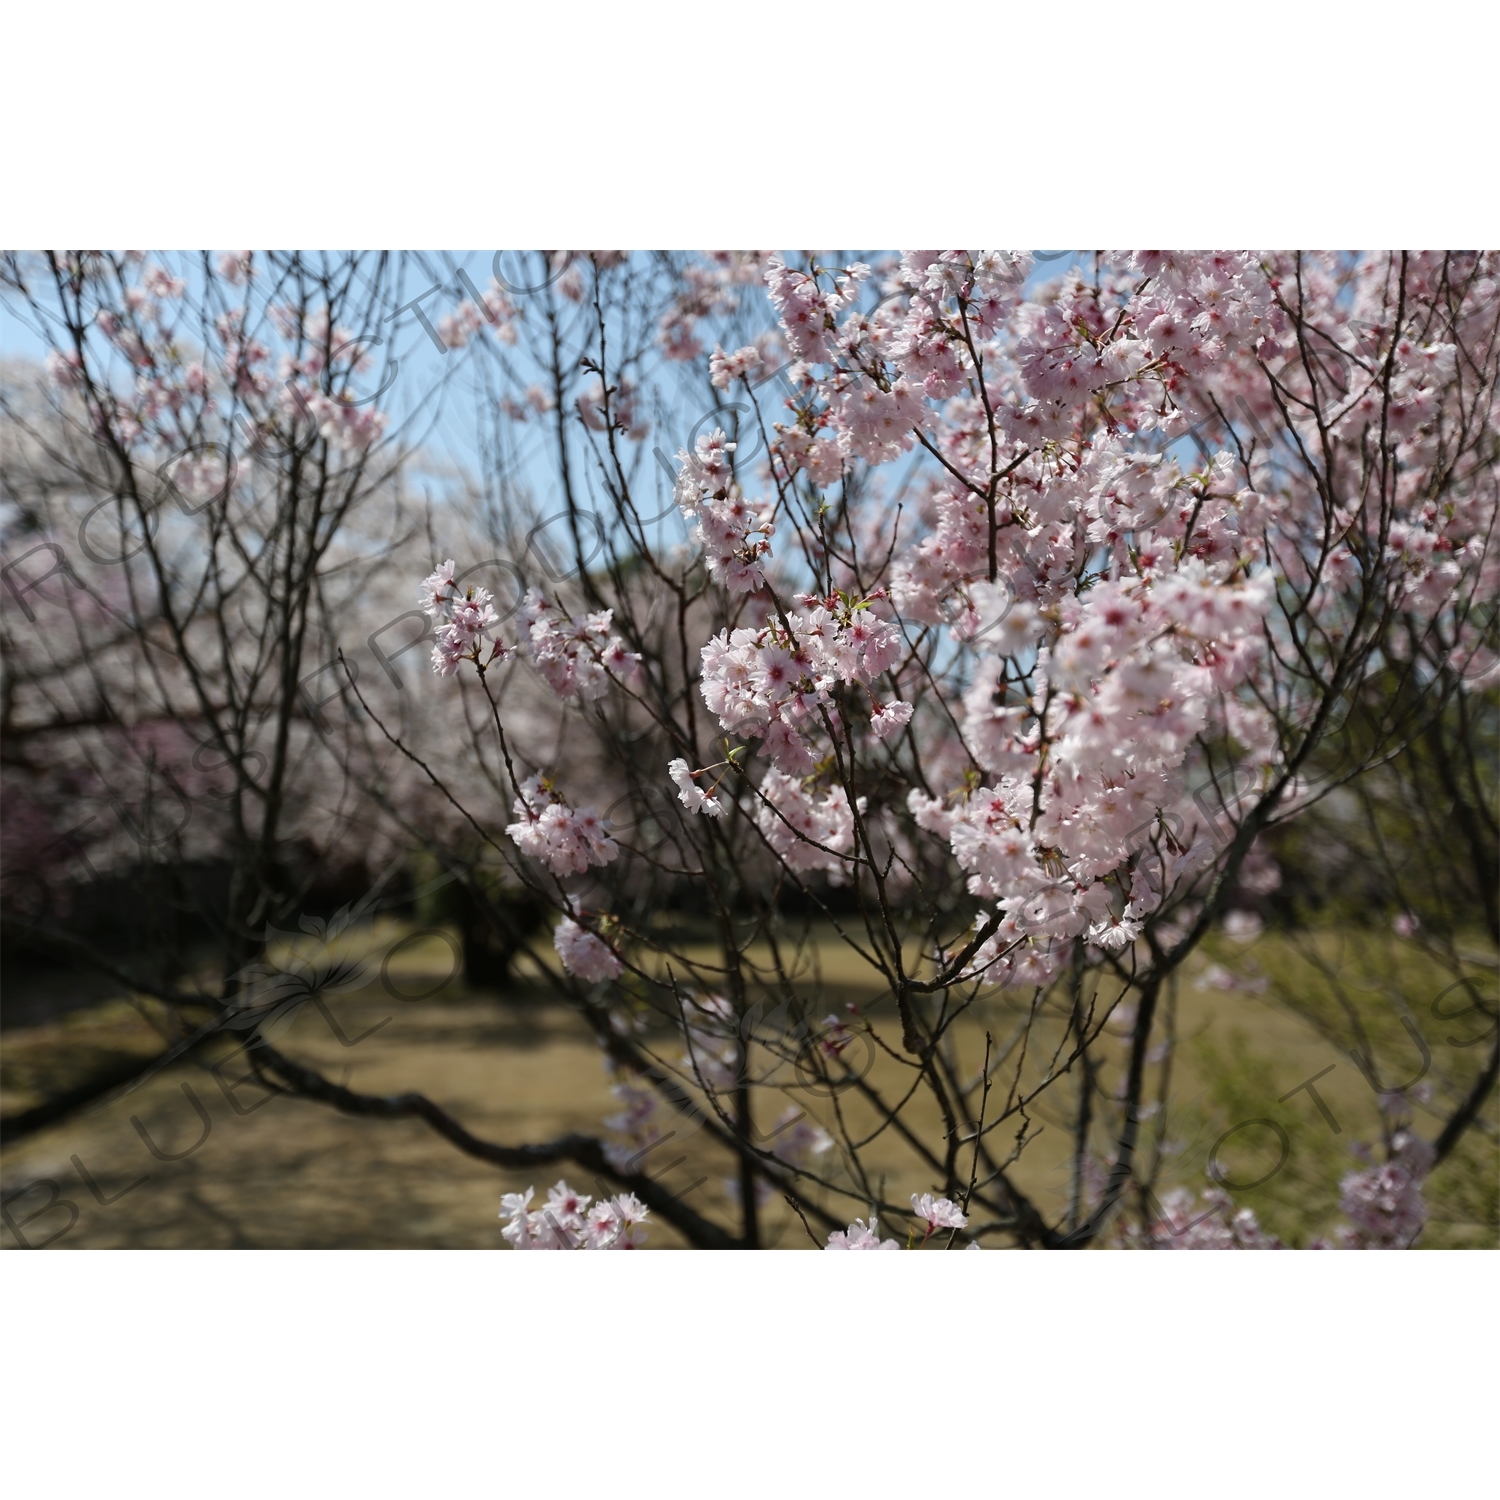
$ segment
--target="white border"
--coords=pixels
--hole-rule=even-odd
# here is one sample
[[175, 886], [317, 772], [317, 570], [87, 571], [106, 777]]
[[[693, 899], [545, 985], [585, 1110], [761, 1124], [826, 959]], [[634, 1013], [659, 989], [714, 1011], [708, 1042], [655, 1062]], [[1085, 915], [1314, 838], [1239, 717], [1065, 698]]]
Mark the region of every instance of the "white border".
[[1110, 1253], [864, 1257], [777, 1254], [584, 1256], [409, 1252], [113, 1252], [3, 1257], [8, 1327], [3, 1391], [9, 1476], [63, 1495], [392, 1496], [447, 1494], [461, 1481], [488, 1493], [537, 1492], [768, 1497], [880, 1492], [1159, 1496], [1206, 1491], [1217, 1497], [1475, 1493], [1492, 1476], [1500, 1285], [1494, 1252]]
[[33, 4], [8, 15], [0, 74], [0, 246], [296, 247], [859, 245], [981, 239], [1019, 245], [1487, 248], [1500, 239], [1500, 196], [1494, 192], [1494, 64], [1500, 38], [1496, 9], [1439, 0], [1411, 6], [1271, 0], [1251, 8], [1087, 1], [929, 10], [888, 1], [813, 11], [671, 3], [355, 8], [319, 0], [265, 0], [249, 9], [162, 0], [147, 13], [99, 0], [76, 0], [63, 11]]

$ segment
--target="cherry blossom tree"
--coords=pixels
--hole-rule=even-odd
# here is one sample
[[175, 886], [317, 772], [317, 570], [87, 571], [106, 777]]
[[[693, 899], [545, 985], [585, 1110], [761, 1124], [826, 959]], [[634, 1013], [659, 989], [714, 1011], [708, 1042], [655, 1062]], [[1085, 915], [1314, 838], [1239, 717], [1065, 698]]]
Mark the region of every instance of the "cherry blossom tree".
[[[193, 1003], [229, 1003], [273, 924], [289, 921], [355, 841], [379, 864], [405, 847], [381, 842], [368, 799], [355, 798], [319, 746], [337, 733], [360, 765], [360, 726], [337, 712], [339, 632], [375, 628], [401, 610], [383, 603], [383, 563], [419, 532], [422, 509], [405, 492], [414, 452], [411, 430], [352, 387], [361, 370], [374, 377], [382, 321], [400, 302], [405, 270], [393, 257], [227, 254], [215, 257], [87, 253], [5, 257], [7, 309], [52, 343], [42, 391], [12, 367], [4, 394], [6, 811], [28, 809], [27, 834], [6, 849], [9, 935], [54, 951], [87, 948], [87, 934], [57, 930], [71, 887], [92, 876], [176, 870], [171, 902], [191, 910], [217, 946], [222, 983], [214, 996], [174, 989], [189, 967], [188, 942], [153, 933], [162, 972], [128, 974], [136, 987]], [[227, 871], [227, 891], [204, 891], [204, 869], [215, 862]]]
[[[1269, 847], [1284, 825], [1384, 767], [1457, 710], [1475, 734], [1494, 721], [1496, 267], [1487, 255], [1103, 254], [1033, 298], [1024, 255], [923, 251], [880, 263], [732, 254], [689, 261], [659, 327], [664, 359], [705, 371], [720, 421], [675, 455], [672, 498], [689, 532], [686, 547], [650, 534], [638, 373], [610, 360], [616, 256], [573, 262], [547, 314], [557, 476], [567, 513], [607, 530], [602, 564], [587, 569], [580, 534], [572, 589], [533, 587], [505, 621], [488, 589], [459, 587], [450, 561], [423, 583], [439, 675], [469, 670], [484, 695], [512, 809], [503, 855], [554, 904], [559, 963], [622, 1077], [624, 1144], [556, 1147], [549, 1160], [604, 1151], [642, 1201], [669, 1215], [682, 1205], [634, 1167], [685, 1118], [738, 1157], [739, 1243], [759, 1244], [762, 1200], [771, 1193], [861, 1248], [883, 1244], [873, 1224], [834, 1222], [829, 1194], [969, 1238], [1071, 1247], [1094, 1242], [1146, 1174], [1140, 1145], [1148, 1064], [1162, 991], [1216, 923], [1275, 874]], [[764, 1135], [755, 1109], [809, 1058], [904, 1136], [931, 1193], [889, 1203], [861, 1168], [859, 1132], [844, 1125], [791, 1153]], [[816, 914], [881, 979], [895, 1012], [894, 1036], [867, 1014], [817, 1021], [795, 929]], [[1067, 1079], [1076, 1084], [1074, 1185], [1065, 1214], [1049, 1222], [1008, 1170], [1029, 1139], [1028, 1105]], [[568, 774], [506, 737], [507, 685], [524, 662], [615, 764]], [[901, 1063], [937, 1107], [942, 1131], [922, 1140], [846, 1056], [854, 1034]], [[1031, 997], [1019, 1035], [976, 1068], [958, 1055], [957, 1022], [997, 992]], [[718, 940], [712, 962], [657, 937], [651, 915], [681, 906], [693, 886]], [[1131, 1021], [1118, 1098], [1095, 1099], [1104, 1024], [1118, 1011]], [[630, 1012], [643, 1006], [674, 1017], [687, 1051], [675, 1059], [631, 1038]], [[1494, 1046], [1436, 1139], [1449, 1152], [1495, 1083]], [[1025, 1051], [1048, 1010], [1066, 1020], [1038, 1077], [1023, 1083]], [[1419, 1183], [1431, 1160], [1397, 1130], [1385, 1172]], [[594, 376], [569, 427], [567, 369]], [[587, 334], [570, 350], [560, 330], [570, 300]], [[1109, 1148], [1100, 1165], [1091, 1146], [1102, 1115]]]
[[[859, 257], [739, 252], [689, 256], [537, 255], [524, 309], [474, 293], [435, 335], [464, 354], [486, 394], [486, 524], [511, 542], [506, 568], [479, 573], [471, 520], [438, 515], [430, 564], [403, 577], [434, 631], [432, 719], [396, 724], [344, 658], [348, 695], [504, 877], [552, 913], [551, 942], [517, 934], [528, 970], [586, 1017], [614, 1074], [622, 1110], [599, 1132], [522, 1145], [486, 1142], [425, 1096], [357, 1094], [265, 1042], [253, 1052], [266, 1078], [359, 1116], [423, 1118], [461, 1150], [515, 1172], [572, 1162], [602, 1188], [507, 1195], [505, 1238], [518, 1248], [632, 1248], [654, 1216], [699, 1247], [762, 1246], [790, 1225], [831, 1249], [913, 1247], [1279, 1244], [1219, 1186], [1203, 1219], [1189, 1196], [1156, 1202], [1149, 1086], [1164, 1079], [1162, 1009], [1186, 963], [1221, 924], [1246, 932], [1298, 822], [1355, 842], [1336, 810], [1407, 780], [1431, 812], [1455, 775], [1477, 820], [1451, 900], [1421, 918], [1483, 1020], [1494, 1008], [1456, 934], [1475, 908], [1483, 941], [1495, 948], [1493, 779], [1483, 769], [1498, 685], [1497, 266], [1493, 253], [1096, 253], [1047, 281], [1024, 252], [933, 251]], [[1343, 1184], [1347, 1244], [1412, 1244], [1422, 1225], [1421, 1182], [1483, 1115], [1500, 1054], [1487, 1034], [1487, 1058], [1448, 1079], [1431, 1143], [1392, 1114], [1380, 1162]], [[1046, 1203], [1017, 1180], [1044, 1115], [1070, 1135], [1066, 1190]], [[323, 452], [357, 465], [380, 436], [378, 416], [351, 418], [307, 388]], [[731, 1172], [723, 1209], [685, 1185], [665, 1143], [688, 1140]], [[83, 359], [81, 294], [56, 272], [78, 348], [59, 350], [54, 373], [105, 405]], [[364, 352], [335, 311], [295, 348]], [[104, 331], [138, 365], [152, 348], [135, 323]], [[859, 1002], [824, 975], [833, 954], [867, 981]], [[341, 773], [373, 796], [377, 784], [351, 741]], [[516, 548], [548, 511], [561, 546]], [[485, 783], [476, 799], [455, 780], [460, 759]], [[900, 1183], [874, 1156], [900, 1151]]]

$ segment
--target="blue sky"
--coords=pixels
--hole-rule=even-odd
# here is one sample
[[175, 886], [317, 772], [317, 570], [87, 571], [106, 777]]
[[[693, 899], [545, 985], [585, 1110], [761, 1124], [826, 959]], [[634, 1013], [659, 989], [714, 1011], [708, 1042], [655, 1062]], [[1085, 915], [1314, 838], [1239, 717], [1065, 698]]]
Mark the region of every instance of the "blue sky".
[[[434, 457], [476, 473], [481, 463], [480, 439], [474, 404], [478, 391], [463, 369], [463, 354], [436, 348], [413, 313], [405, 313], [390, 345], [401, 362], [400, 378], [392, 385], [387, 402], [394, 420], [410, 414], [411, 405], [446, 379], [453, 399], [445, 400], [435, 420], [425, 429], [424, 447]], [[456, 272], [462, 271], [481, 292], [487, 287], [495, 261], [508, 282], [519, 289], [529, 284], [524, 263], [513, 252], [435, 252], [423, 257], [430, 269], [424, 281], [422, 268], [414, 268], [409, 297], [435, 285], [440, 289], [423, 299], [420, 306], [433, 323], [454, 309], [463, 295]], [[0, 297], [0, 358], [44, 359], [48, 348], [46, 341], [8, 297]], [[1027, 284], [1029, 289], [1059, 274], [1089, 252], [1041, 251]], [[662, 447], [669, 456], [688, 438], [686, 433], [653, 433], [646, 448]], [[191, 264], [185, 274], [194, 275]]]

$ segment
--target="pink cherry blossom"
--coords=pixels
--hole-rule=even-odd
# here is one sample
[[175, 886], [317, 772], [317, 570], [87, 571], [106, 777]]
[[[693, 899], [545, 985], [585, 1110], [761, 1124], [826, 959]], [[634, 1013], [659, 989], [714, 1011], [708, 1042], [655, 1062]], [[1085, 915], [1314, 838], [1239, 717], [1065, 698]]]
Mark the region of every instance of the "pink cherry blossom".
[[957, 1206], [945, 1197], [935, 1197], [928, 1192], [920, 1195], [912, 1194], [911, 1199], [914, 1214], [925, 1223], [928, 1237], [939, 1228], [960, 1229], [967, 1225], [967, 1217]]
[[877, 1216], [872, 1212], [867, 1226], [863, 1220], [855, 1219], [845, 1231], [831, 1231], [824, 1249], [837, 1251], [896, 1250], [902, 1248], [894, 1238], [880, 1239]]
[[554, 931], [554, 945], [567, 972], [587, 982], [598, 982], [615, 978], [622, 972], [622, 965], [618, 956], [599, 937], [583, 928], [571, 918], [564, 916]]
[[538, 1210], [529, 1209], [535, 1190], [503, 1195], [500, 1217], [507, 1220], [501, 1235], [517, 1249], [568, 1250], [611, 1250], [640, 1248], [647, 1240], [650, 1211], [633, 1194], [624, 1193], [596, 1202], [590, 1209], [591, 1198], [572, 1189], [564, 1178], [548, 1191], [548, 1202]]
[[723, 818], [725, 811], [723, 805], [716, 797], [705, 794], [696, 784], [694, 779], [695, 773], [691, 772], [685, 759], [678, 758], [669, 762], [668, 769], [670, 777], [679, 789], [679, 800], [690, 812], [701, 812], [710, 817]]

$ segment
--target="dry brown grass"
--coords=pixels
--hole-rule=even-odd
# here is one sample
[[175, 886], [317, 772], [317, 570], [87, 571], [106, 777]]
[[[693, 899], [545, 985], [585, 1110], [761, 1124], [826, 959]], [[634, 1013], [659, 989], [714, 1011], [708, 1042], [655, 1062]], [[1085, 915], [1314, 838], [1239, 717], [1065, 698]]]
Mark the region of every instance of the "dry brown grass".
[[[239, 1060], [211, 1069], [223, 1047], [175, 1063], [129, 1094], [45, 1128], [4, 1149], [0, 1170], [7, 1196], [35, 1185], [9, 1212], [36, 1241], [69, 1221], [62, 1205], [27, 1225], [24, 1217], [47, 1202], [49, 1178], [78, 1209], [77, 1223], [56, 1243], [69, 1247], [496, 1247], [499, 1194], [568, 1175], [588, 1192], [598, 1190], [567, 1165], [524, 1179], [465, 1157], [417, 1121], [382, 1122], [345, 1117], [321, 1105], [231, 1084], [246, 1069]], [[616, 1107], [598, 1051], [579, 1017], [533, 997], [502, 1003], [445, 985], [428, 1000], [397, 1002], [379, 986], [378, 963], [327, 1001], [345, 1036], [365, 1038], [345, 1046], [311, 1005], [284, 1024], [278, 1043], [358, 1091], [420, 1090], [456, 1114], [476, 1135], [508, 1143], [542, 1140], [572, 1129], [595, 1133]], [[1303, 1175], [1284, 1174], [1282, 1199], [1272, 1189], [1246, 1198], [1280, 1228], [1277, 1215], [1300, 1231], [1328, 1216], [1351, 1141], [1378, 1138], [1376, 1097], [1333, 1041], [1287, 1007], [1276, 982], [1262, 995], [1196, 989], [1190, 972], [1176, 991], [1173, 1072], [1162, 1188], [1178, 1180], [1201, 1189], [1208, 1148], [1229, 1122], [1276, 1111], [1288, 1124]], [[122, 1002], [4, 1037], [4, 1111], [9, 1115], [70, 1084], [111, 1056], [147, 1056], [161, 1041], [137, 1012]], [[1067, 1204], [1075, 1080], [1069, 1076], [1026, 1112], [1027, 1147], [1014, 1166], [1015, 1181], [1053, 1217]], [[650, 1168], [704, 1211], [733, 1224], [725, 1182], [732, 1169], [727, 1155], [701, 1135], [658, 1148]], [[872, 1187], [894, 1201], [938, 1185], [894, 1130], [886, 1129], [863, 1152]], [[893, 1043], [898, 1031], [868, 974], [855, 971], [843, 949], [824, 945], [819, 956], [825, 994], [854, 997]], [[1001, 1045], [1024, 1015], [1024, 1002], [1007, 999], [966, 1017], [955, 1033], [962, 1064], [978, 1071], [987, 1028]], [[452, 967], [447, 948], [435, 939], [405, 947], [387, 969], [393, 988], [415, 992], [433, 986]], [[1497, 1234], [1482, 1208], [1471, 1222], [1433, 1223], [1425, 1243], [1494, 1245]], [[1305, 1093], [1284, 1104], [1277, 1097], [1332, 1064], [1317, 1087], [1340, 1123], [1342, 1139], [1334, 1140]], [[938, 1109], [924, 1089], [915, 1095], [903, 1118], [925, 1140], [942, 1139]], [[773, 1244], [807, 1247], [807, 1234], [782, 1202], [766, 1209]], [[141, 1129], [165, 1152], [187, 1150], [203, 1131], [184, 1089], [191, 1088], [213, 1122], [204, 1143], [180, 1161], [160, 1162], [149, 1154]], [[1033, 1086], [1060, 1031], [1049, 1021], [1034, 1036], [1020, 1081]], [[887, 1098], [905, 1091], [906, 1070], [878, 1052], [868, 1080]], [[873, 1132], [879, 1118], [869, 1104], [847, 1093], [837, 1105], [856, 1134]], [[793, 1091], [787, 1096], [815, 1118], [831, 1124], [832, 1101]], [[1493, 1123], [1474, 1138], [1481, 1173], [1495, 1153]], [[385, 952], [395, 929], [349, 936], [348, 942]], [[857, 1195], [827, 1198], [829, 1209], [847, 1218], [866, 1211]], [[995, 1132], [996, 1151], [1008, 1151], [1023, 1120], [1018, 1115]], [[998, 1074], [991, 1111], [1005, 1099], [1017, 1053]], [[75, 1156], [93, 1177], [107, 1204], [98, 1203], [78, 1174]], [[663, 1224], [652, 1231], [653, 1247], [681, 1243]], [[679, 1052], [665, 1032], [651, 1037], [669, 1056]], [[1241, 1158], [1233, 1172], [1259, 1176], [1257, 1164]]]

